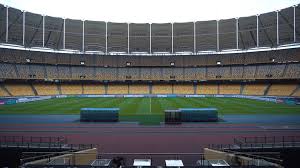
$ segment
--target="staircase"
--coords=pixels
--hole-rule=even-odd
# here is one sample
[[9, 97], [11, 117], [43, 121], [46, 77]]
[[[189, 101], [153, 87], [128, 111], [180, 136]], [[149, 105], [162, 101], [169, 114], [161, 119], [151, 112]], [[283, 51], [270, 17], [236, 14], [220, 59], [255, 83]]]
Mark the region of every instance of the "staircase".
[[84, 87], [82, 83], [81, 86], [81, 92], [82, 90], [81, 94], [84, 94]]
[[60, 96], [62, 94], [61, 90], [61, 86], [60, 83], [57, 83], [57, 89]]
[[106, 84], [108, 83], [104, 84], [105, 92], [105, 94], [108, 94], [108, 84]]
[[30, 86], [35, 96], [38, 96], [38, 94], [32, 83], [30, 83]]
[[1, 89], [5, 92], [10, 96], [13, 96], [7, 89], [3, 84], [0, 84], [0, 89]]
[[242, 95], [244, 91], [245, 84], [242, 83], [240, 89], [240, 94]]
[[268, 84], [264, 92], [264, 96], [266, 96], [267, 95], [272, 84]]
[[152, 94], [152, 84], [150, 82], [149, 87], [149, 94]]
[[292, 93], [288, 96], [291, 96], [297, 92], [299, 89], [300, 91], [300, 85], [299, 83], [293, 92], [292, 90]]

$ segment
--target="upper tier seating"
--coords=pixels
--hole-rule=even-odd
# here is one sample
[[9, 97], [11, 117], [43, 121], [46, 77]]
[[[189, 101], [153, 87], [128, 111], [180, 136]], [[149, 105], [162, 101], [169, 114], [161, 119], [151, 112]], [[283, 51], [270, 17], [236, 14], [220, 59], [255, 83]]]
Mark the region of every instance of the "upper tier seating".
[[300, 49], [295, 49], [271, 51], [262, 51], [247, 53], [225, 54], [189, 55], [163, 56], [149, 56], [145, 57], [143, 56], [121, 55], [123, 56], [106, 55], [76, 54], [58, 53], [54, 53], [34, 51], [30, 51], [11, 49], [0, 48], [0, 62], [15, 63], [27, 64], [29, 60], [31, 64], [39, 64], [62, 65], [82, 65], [83, 61], [85, 66], [110, 67], [128, 67], [127, 63], [130, 63], [130, 67], [170, 67], [172, 62], [175, 64], [171, 66], [177, 67], [216, 66], [218, 61], [220, 61], [222, 65], [250, 65], [259, 63], [268, 64], [280, 63], [289, 62], [295, 62], [300, 61]]
[[287, 66], [286, 72], [284, 78], [300, 78], [300, 64], [290, 64], [288, 65]]
[[10, 64], [0, 63], [0, 78], [7, 79], [17, 79], [18, 77], [14, 67], [16, 66], [14, 64]]
[[236, 79], [240, 80], [247, 79], [300, 79], [300, 63], [257, 65], [252, 65], [220, 67], [215, 66], [211, 67], [176, 68], [172, 67], [166, 68], [155, 67], [149, 68], [144, 67], [124, 68], [113, 68], [109, 67], [105, 68], [101, 67], [70, 66], [52, 65], [45, 65], [45, 66], [33, 64], [12, 64], [0, 63], [0, 79], [47, 79], [80, 80], [110, 80], [114, 81], [119, 80], [119, 81], [130, 80], [153, 80], [157, 81], [162, 80], [176, 80], [180, 81], [203, 80], [227, 80]]

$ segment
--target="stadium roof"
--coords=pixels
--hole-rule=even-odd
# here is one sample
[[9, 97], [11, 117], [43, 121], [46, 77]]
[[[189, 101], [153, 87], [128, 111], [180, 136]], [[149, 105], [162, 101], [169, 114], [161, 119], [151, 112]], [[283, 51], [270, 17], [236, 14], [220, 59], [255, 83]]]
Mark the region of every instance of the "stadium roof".
[[286, 1], [280, 0], [229, 0], [224, 1], [216, 0], [190, 0], [186, 1], [176, 0], [125, 0], [100, 0], [102, 1], [94, 0], [76, 1], [62, 0], [1, 0], [0, 3], [23, 10], [46, 15], [51, 16], [85, 20], [97, 20], [116, 22], [152, 23], [184, 22], [210, 20], [220, 19], [224, 19], [254, 15], [282, 9], [300, 3], [300, 0], [290, 0]]

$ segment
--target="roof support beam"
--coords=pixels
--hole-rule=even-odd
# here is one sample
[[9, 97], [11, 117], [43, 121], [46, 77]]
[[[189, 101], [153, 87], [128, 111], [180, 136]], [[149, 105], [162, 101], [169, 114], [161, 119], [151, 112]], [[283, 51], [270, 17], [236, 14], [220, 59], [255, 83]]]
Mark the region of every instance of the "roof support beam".
[[82, 50], [84, 53], [85, 50], [85, 46], [84, 48], [85, 42], [85, 31], [84, 33], [85, 29], [85, 22], [83, 19], [82, 24]]
[[293, 9], [294, 10], [293, 13], [294, 16], [293, 21], [293, 30], [294, 38], [294, 42], [298, 41], [296, 39], [296, 6], [294, 6]]
[[240, 19], [236, 18], [236, 49], [239, 49], [239, 20]]
[[256, 42], [257, 47], [259, 47], [259, 15], [255, 16], [257, 17], [257, 23], [256, 23], [257, 25], [256, 30], [257, 28], [256, 40], [257, 44]]
[[66, 21], [65, 23], [66, 19], [63, 19], [63, 49], [65, 49], [65, 31], [66, 33], [65, 29], [66, 31], [65, 27]]
[[9, 12], [8, 11], [9, 7], [7, 5], [6, 7], [6, 43], [8, 43], [8, 29], [9, 31], [8, 26], [9, 28], [8, 24], [9, 26], [8, 14]]
[[105, 26], [106, 24], [105, 33], [105, 54], [108, 54], [108, 48], [107, 50], [108, 46], [108, 43], [107, 42], [108, 38], [107, 33], [107, 22], [104, 23], [106, 23]]
[[196, 22], [194, 22], [193, 25], [193, 36], [194, 44], [193, 51], [195, 55], [196, 53]]
[[[62, 39], [63, 32], [64, 26], [63, 27], [64, 23], [64, 20], [61, 24], [61, 30], [60, 28], [59, 38], [57, 42], [56, 40], [57, 44], [56, 42], [57, 46], [56, 44], [56, 49], [60, 49], [60, 47], [63, 47], [59, 45], [62, 43], [60, 43]], [[50, 36], [50, 35], [52, 32], [51, 30], [48, 36], [49, 37], [46, 44], [48, 43]]]
[[24, 10], [23, 12], [23, 16], [22, 29], [22, 45], [25, 46], [25, 26], [26, 18], [25, 20], [26, 16], [26, 12]]
[[277, 47], [279, 44], [279, 11], [276, 11], [276, 34], [277, 38], [276, 36], [277, 42]]
[[127, 23], [127, 39], [128, 37], [127, 42], [127, 52], [129, 55], [130, 51], [130, 25], [131, 24]]
[[150, 22], [149, 27], [150, 30], [149, 35], [149, 52], [151, 55], [152, 51], [152, 38], [151, 40], [152, 36], [152, 25]]
[[43, 30], [43, 47], [45, 47], [45, 17], [43, 14], [42, 18], [43, 16], [42, 20], [43, 18], [42, 28], [43, 26], [42, 30], [43, 28], [42, 32]]
[[220, 50], [219, 45], [219, 20], [217, 20], [217, 51], [219, 51]]
[[174, 53], [174, 32], [173, 31], [174, 23], [171, 23], [171, 53]]

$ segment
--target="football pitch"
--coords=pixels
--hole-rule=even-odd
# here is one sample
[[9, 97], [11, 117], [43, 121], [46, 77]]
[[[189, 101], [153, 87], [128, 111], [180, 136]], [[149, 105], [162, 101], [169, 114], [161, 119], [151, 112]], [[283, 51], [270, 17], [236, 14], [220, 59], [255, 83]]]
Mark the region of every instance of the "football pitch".
[[164, 121], [164, 110], [168, 109], [187, 108], [201, 108], [212, 107], [217, 108], [220, 116], [230, 114], [241, 115], [246, 114], [248, 115], [255, 114], [253, 115], [262, 114], [283, 115], [300, 114], [300, 106], [294, 105], [279, 104], [275, 103], [248, 99], [236, 98], [217, 98], [213, 97], [201, 98], [131, 98], [86, 98], [71, 97], [67, 98], [58, 98], [26, 103], [21, 103], [13, 105], [4, 105], [0, 106], [0, 114], [40, 114], [38, 115], [47, 114], [61, 114], [65, 115], [72, 114], [80, 114], [80, 108], [84, 108], [88, 107], [95, 108], [112, 108], [116, 107], [120, 108], [120, 121], [134, 121], [146, 124], [157, 124]]

